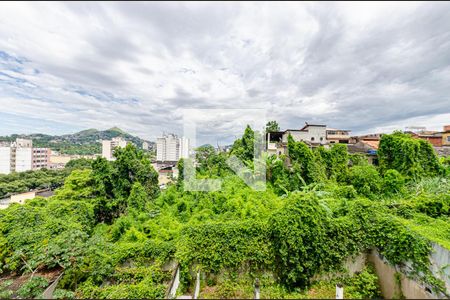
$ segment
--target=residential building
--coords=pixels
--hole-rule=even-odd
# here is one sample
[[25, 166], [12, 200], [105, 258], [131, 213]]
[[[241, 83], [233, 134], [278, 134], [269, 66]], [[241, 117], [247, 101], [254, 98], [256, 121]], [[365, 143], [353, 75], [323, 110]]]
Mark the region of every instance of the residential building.
[[441, 147], [443, 143], [442, 132], [425, 130], [427, 129], [425, 127], [416, 127], [418, 128], [424, 128], [421, 130], [413, 130], [415, 131], [409, 130], [403, 132], [409, 134], [413, 137], [413, 138], [425, 140], [429, 142], [435, 147]]
[[382, 134], [380, 133], [376, 133], [374, 134], [369, 134], [358, 136], [352, 136], [349, 141], [349, 144], [354, 144], [360, 141], [380, 141]]
[[10, 145], [6, 143], [2, 143], [1, 145], [0, 143], [0, 174], [9, 174], [11, 170], [11, 147]]
[[307, 142], [313, 145], [322, 145], [326, 144], [326, 125], [310, 124], [305, 121], [305, 126], [300, 129], [288, 129], [284, 131], [282, 138], [282, 142], [287, 144], [288, 140], [288, 136], [291, 135], [295, 141], [300, 141]]
[[157, 138], [156, 147], [156, 156], [157, 156], [156, 160], [159, 162], [175, 162], [182, 158], [188, 158], [190, 149], [189, 139], [183, 137], [179, 138], [176, 134], [166, 134], [162, 136], [164, 137]]
[[326, 139], [329, 144], [333, 144], [338, 143], [348, 144], [350, 140], [350, 130], [343, 130], [331, 128], [327, 128], [326, 131]]
[[49, 167], [50, 150], [47, 148], [33, 148], [32, 144], [32, 140], [18, 138], [15, 142], [9, 143], [1, 143], [0, 148], [0, 174], [8, 174], [11, 172], [20, 172], [32, 170], [36, 170]]
[[59, 153], [53, 152], [52, 152], [50, 157], [49, 166], [50, 169], [63, 169], [65, 166], [73, 157], [69, 155], [60, 155]]
[[348, 144], [347, 146], [349, 154], [350, 153], [358, 153], [366, 155], [367, 158], [369, 163], [377, 165], [378, 163], [378, 158], [377, 153], [379, 145], [379, 140], [364, 140], [362, 139], [357, 142], [353, 144]]
[[49, 162], [49, 169], [64, 169], [67, 163], [72, 160], [77, 159], [83, 158], [88, 159], [96, 159], [101, 154], [89, 155], [71, 155], [61, 154], [55, 151], [51, 151]]
[[445, 125], [443, 129], [442, 136], [442, 146], [450, 146], [450, 125]]
[[142, 149], [148, 151], [150, 149], [149, 144], [148, 142], [144, 141], [142, 144]]
[[18, 146], [12, 149], [14, 150], [12, 151], [14, 160], [15, 161], [14, 165], [15, 165], [14, 171], [18, 172], [22, 172], [30, 170], [32, 170], [33, 164], [33, 148], [29, 147], [22, 147]]
[[287, 149], [288, 138], [290, 134], [295, 141], [303, 141], [311, 147], [317, 147], [323, 145], [325, 146], [329, 144], [338, 143], [343, 143], [348, 144], [350, 140], [350, 130], [342, 130], [329, 128], [325, 125], [319, 124], [310, 124], [305, 121], [305, 125], [300, 129], [288, 129], [284, 131], [272, 132], [268, 132], [266, 135], [267, 143], [266, 147], [268, 153], [278, 155], [287, 153], [286, 149]]
[[50, 188], [45, 189], [37, 190], [16, 194], [14, 194], [7, 198], [0, 199], [0, 209], [6, 209], [10, 205], [14, 203], [23, 204], [24, 204], [26, 200], [34, 199], [37, 196], [47, 198], [55, 194], [54, 193]]
[[50, 163], [51, 151], [49, 148], [32, 148], [32, 169], [34, 170], [44, 168], [49, 168]]
[[111, 140], [103, 140], [102, 143], [102, 157], [105, 158], [110, 161], [115, 160], [114, 155], [113, 157], [114, 149], [117, 147], [122, 148], [126, 147], [127, 143], [123, 138], [119, 137], [116, 137]]
[[440, 132], [423, 132], [425, 133], [420, 133], [417, 137], [417, 138], [428, 141], [429, 142], [435, 147], [441, 147], [443, 144], [443, 134]]
[[268, 132], [266, 135], [267, 141], [266, 146], [268, 155], [278, 155], [285, 154], [286, 152], [286, 145], [288, 144], [283, 142], [283, 136], [286, 132], [277, 131], [279, 132]]

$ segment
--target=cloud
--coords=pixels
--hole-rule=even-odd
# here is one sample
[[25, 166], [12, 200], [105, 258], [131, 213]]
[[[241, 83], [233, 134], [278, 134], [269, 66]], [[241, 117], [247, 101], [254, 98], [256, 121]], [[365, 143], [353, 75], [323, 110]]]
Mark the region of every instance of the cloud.
[[[103, 129], [116, 126], [145, 138], [154, 139], [163, 132], [182, 132], [182, 109], [191, 108], [217, 109], [267, 108], [267, 119], [277, 119], [283, 128], [301, 127], [305, 121], [325, 123], [332, 127], [341, 127], [359, 133], [405, 127], [419, 123], [438, 130], [450, 114], [450, 3], [201, 3], [197, 2], [167, 3], [76, 3], [4, 3], [0, 12], [0, 112], [9, 119], [0, 123], [1, 133], [13, 133], [20, 128], [26, 132], [48, 127], [48, 133], [60, 133], [62, 129], [96, 128]], [[212, 124], [208, 134], [204, 129], [205, 142], [230, 141], [243, 130], [241, 117], [229, 120], [225, 116]], [[18, 128], [12, 118], [33, 120]]]

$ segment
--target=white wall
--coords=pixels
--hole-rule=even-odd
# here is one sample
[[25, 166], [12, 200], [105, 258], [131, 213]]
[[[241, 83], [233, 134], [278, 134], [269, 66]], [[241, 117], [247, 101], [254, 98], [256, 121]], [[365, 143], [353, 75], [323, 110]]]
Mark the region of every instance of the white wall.
[[[284, 134], [283, 133], [282, 141], [283, 143], [287, 143], [289, 134], [290, 133], [295, 141], [306, 141], [316, 143], [320, 143], [325, 144], [326, 142], [326, 127], [320, 126], [308, 126], [305, 131], [289, 131]], [[314, 138], [314, 140], [311, 139]]]
[[0, 148], [0, 174], [9, 174], [11, 170], [10, 171], [11, 165], [11, 147], [7, 146], [1, 147]]
[[157, 138], [156, 152], [157, 156], [157, 161], [164, 161], [165, 159], [166, 154], [165, 153], [166, 146], [165, 145], [165, 138]]
[[166, 139], [166, 156], [164, 160], [169, 161], [178, 161], [179, 157], [180, 142], [178, 138], [175, 136], [169, 135]]
[[103, 140], [102, 143], [102, 157], [108, 160], [110, 160], [112, 159], [111, 155], [112, 151], [111, 146], [111, 141], [107, 140]]
[[22, 148], [18, 147], [16, 150], [16, 156], [15, 171], [17, 172], [21, 172], [25, 171], [32, 170], [32, 148]]

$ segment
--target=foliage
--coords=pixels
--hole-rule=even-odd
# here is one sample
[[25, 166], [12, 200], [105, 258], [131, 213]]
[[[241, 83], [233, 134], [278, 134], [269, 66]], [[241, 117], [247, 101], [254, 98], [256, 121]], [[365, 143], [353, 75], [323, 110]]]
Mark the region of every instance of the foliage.
[[148, 195], [140, 182], [135, 182], [132, 187], [132, 189], [128, 198], [128, 202], [127, 204], [128, 208], [131, 208], [140, 211], [144, 210], [147, 200]]
[[49, 188], [53, 189], [61, 186], [63, 182], [65, 177], [70, 173], [70, 169], [62, 170], [53, 170], [41, 169], [41, 170], [21, 172], [8, 174], [9, 175], [0, 174], [0, 198], [6, 197], [10, 195], [30, 191], [28, 190], [44, 189]]
[[276, 132], [280, 131], [280, 127], [277, 121], [273, 120], [272, 121], [268, 121], [266, 125], [266, 132]]
[[0, 299], [4, 299], [8, 298], [9, 299], [13, 295], [13, 291], [9, 289], [10, 286], [13, 282], [13, 280], [3, 280], [5, 281], [0, 281]]
[[[348, 155], [345, 145], [334, 145], [329, 149], [322, 148], [311, 149], [307, 144], [295, 141], [290, 137], [288, 143], [288, 155], [264, 157], [267, 167], [267, 191], [254, 191], [226, 167], [227, 153], [216, 153], [211, 146], [205, 145], [197, 149], [197, 176], [202, 177], [222, 178], [222, 189], [214, 192], [183, 191], [184, 160], [179, 160], [179, 181], [160, 193], [158, 188], [157, 177], [146, 154], [131, 145], [115, 152], [115, 162], [99, 158], [88, 164], [81, 161], [73, 164], [71, 173], [64, 176], [65, 181], [52, 198], [27, 200], [24, 205], [13, 204], [0, 212], [0, 272], [21, 274], [54, 269], [64, 269], [57, 297], [78, 298], [163, 298], [172, 273], [164, 270], [173, 261], [180, 263], [184, 287], [189, 283], [190, 271], [199, 269], [209, 274], [209, 281], [219, 284], [211, 295], [226, 297], [252, 297], [252, 285], [256, 276], [262, 276], [262, 296], [270, 298], [316, 298], [333, 297], [336, 280], [346, 285], [346, 298], [370, 298], [379, 296], [374, 272], [369, 268], [351, 277], [339, 277], [326, 282], [314, 282], [319, 276], [342, 270], [342, 264], [347, 258], [375, 247], [390, 263], [401, 266], [407, 262], [414, 270], [413, 276], [437, 286], [429, 271], [431, 241], [449, 248], [450, 181], [445, 177], [419, 178], [415, 180], [401, 168], [382, 168], [382, 173], [358, 156]], [[235, 142], [231, 153], [240, 157], [248, 167], [253, 165], [253, 130], [248, 126], [242, 138]], [[422, 150], [417, 161], [423, 161], [428, 154]], [[388, 146], [383, 155], [390, 158], [393, 154]], [[240, 281], [240, 274], [249, 274], [250, 278]]]
[[298, 176], [299, 180], [307, 184], [314, 182], [319, 182], [325, 179], [325, 174], [323, 169], [319, 163], [316, 163], [317, 156], [315, 154], [305, 143], [301, 142], [296, 142], [289, 134], [288, 141], [288, 148], [289, 156], [291, 160], [294, 173]]
[[54, 293], [53, 294], [53, 298], [56, 299], [74, 299], [75, 297], [75, 293], [69, 290], [61, 289], [55, 289]]
[[350, 169], [349, 181], [355, 188], [357, 192], [363, 195], [367, 195], [369, 197], [373, 197], [380, 192], [381, 185], [382, 181], [380, 176], [376, 168], [371, 165], [361, 166], [355, 166]]
[[322, 246], [326, 241], [326, 213], [320, 209], [320, 206], [316, 203], [309, 205], [296, 195], [287, 205], [285, 208], [274, 214], [270, 222], [273, 234], [272, 238], [274, 243], [275, 257], [282, 282], [288, 286], [295, 286], [299, 285], [303, 287], [309, 285], [309, 280], [320, 268], [324, 262], [326, 254]]
[[359, 153], [352, 153], [354, 154], [349, 154], [350, 164], [353, 166], [367, 165], [368, 164], [368, 160], [365, 154]]
[[17, 292], [18, 296], [22, 298], [39, 298], [41, 297], [44, 290], [48, 285], [48, 281], [43, 277], [35, 276], [36, 277], [32, 277], [24, 284], [23, 284]]
[[218, 272], [225, 268], [239, 268], [243, 263], [253, 269], [258, 269], [268, 265], [272, 259], [270, 249], [270, 242], [268, 238], [269, 229], [265, 223], [252, 221], [241, 222], [237, 221], [230, 222], [216, 223], [210, 222], [199, 225], [185, 227], [182, 231], [180, 241], [176, 255], [180, 262], [188, 265], [197, 264], [201, 265], [203, 270], [213, 272]]
[[390, 194], [400, 193], [404, 190], [405, 181], [404, 177], [396, 170], [391, 169], [386, 171], [383, 178], [383, 182], [382, 186], [384, 192]]
[[222, 176], [229, 172], [229, 169], [226, 163], [225, 153], [217, 153], [213, 146], [209, 145], [205, 145], [196, 149], [196, 161], [198, 165], [197, 170], [197, 175], [201, 177], [204, 176], [211, 177]]
[[240, 159], [243, 161], [248, 162], [252, 161], [254, 156], [255, 143], [256, 141], [255, 137], [255, 133], [251, 128], [248, 124], [241, 139], [237, 139], [234, 143], [231, 150], [231, 154], [235, 155]]
[[376, 274], [373, 266], [369, 264], [363, 270], [352, 277], [344, 279], [343, 281], [345, 289], [344, 290], [345, 298], [356, 299], [377, 299], [381, 297], [380, 288], [378, 281], [378, 278]]
[[82, 169], [91, 168], [92, 161], [93, 160], [84, 158], [80, 158], [78, 159], [73, 159], [68, 162], [65, 166], [66, 168], [73, 169]]
[[416, 178], [434, 176], [443, 174], [443, 168], [440, 163], [434, 150], [429, 142], [418, 139], [414, 139], [409, 135], [399, 132], [394, 132], [396, 133], [383, 135], [380, 141], [378, 153], [380, 169], [383, 174], [390, 169], [395, 169], [406, 177], [415, 179]]

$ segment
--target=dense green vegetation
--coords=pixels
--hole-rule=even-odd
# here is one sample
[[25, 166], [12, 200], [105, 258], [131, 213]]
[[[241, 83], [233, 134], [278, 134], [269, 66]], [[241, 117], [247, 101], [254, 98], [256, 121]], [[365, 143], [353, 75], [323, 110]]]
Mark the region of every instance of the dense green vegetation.
[[85, 159], [76, 159], [68, 162], [63, 170], [52, 170], [44, 169], [33, 171], [29, 171], [16, 173], [16, 172], [7, 175], [3, 174], [0, 174], [0, 199], [8, 197], [13, 194], [25, 192], [32, 190], [47, 189], [54, 189], [63, 185], [65, 179], [73, 170], [78, 169], [90, 168], [91, 160]]
[[131, 135], [116, 127], [114, 127], [107, 130], [101, 131], [94, 129], [90, 129], [71, 134], [56, 136], [41, 134], [19, 135], [15, 134], [10, 136], [6, 136], [0, 137], [0, 142], [3, 141], [11, 142], [18, 138], [22, 138], [33, 139], [33, 147], [39, 147], [50, 148], [63, 154], [72, 155], [92, 155], [101, 153], [101, 140], [109, 140], [115, 137], [122, 137], [126, 140], [132, 142], [140, 148], [142, 147], [143, 140], [137, 137]]
[[[321, 275], [342, 273], [344, 260], [374, 247], [393, 264], [411, 263], [415, 272], [410, 275], [442, 291], [442, 283], [429, 272], [431, 241], [450, 249], [450, 184], [445, 167], [427, 147], [406, 136], [397, 133], [385, 136], [380, 144], [380, 167], [370, 166], [362, 156], [348, 154], [345, 145], [334, 145], [329, 149], [322, 148], [310, 149], [303, 143], [289, 139], [287, 157], [263, 156], [267, 165], [267, 191], [253, 191], [225, 165], [229, 153], [216, 153], [211, 146], [203, 146], [197, 150], [197, 176], [201, 178], [223, 178], [222, 190], [212, 192], [189, 192], [183, 190], [183, 160], [179, 162], [180, 175], [177, 183], [160, 192], [158, 188], [157, 173], [152, 169], [148, 156], [130, 145], [115, 152], [116, 160], [111, 162], [99, 158], [90, 164], [73, 170], [53, 198], [28, 200], [24, 205], [14, 204], [0, 212], [0, 271], [4, 274], [35, 274], [47, 270], [65, 270], [57, 291], [62, 297], [105, 298], [144, 298], [163, 297], [171, 276], [169, 262], [178, 262], [181, 268], [182, 289], [192, 290], [193, 272], [199, 269], [208, 277], [203, 297], [249, 297], [254, 279], [261, 278], [263, 296], [278, 298], [288, 297], [299, 298], [333, 296], [333, 284], [339, 280], [346, 285], [346, 297], [371, 298], [378, 296], [376, 277], [370, 267], [355, 276], [343, 275], [328, 281], [318, 279]], [[251, 167], [253, 163], [253, 129], [247, 127], [242, 138], [236, 141], [231, 152]], [[41, 283], [30, 280], [23, 293], [15, 290], [13, 295], [33, 297]], [[417, 150], [410, 153], [404, 150], [412, 147]], [[403, 154], [402, 162], [394, 156]], [[6, 288], [1, 293], [12, 293]]]

